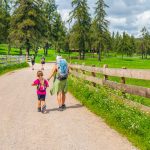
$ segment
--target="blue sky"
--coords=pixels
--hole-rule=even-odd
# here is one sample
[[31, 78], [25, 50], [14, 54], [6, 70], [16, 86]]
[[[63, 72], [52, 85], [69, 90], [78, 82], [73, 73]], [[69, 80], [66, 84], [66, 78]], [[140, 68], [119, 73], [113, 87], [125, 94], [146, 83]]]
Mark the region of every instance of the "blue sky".
[[[110, 26], [109, 27], [111, 32], [113, 31], [117, 32], [116, 31], [122, 32], [125, 31], [129, 33], [130, 34], [137, 36], [140, 36], [140, 32], [141, 28], [145, 26], [145, 27], [150, 28], [150, 0], [105, 0], [105, 3], [110, 6], [109, 7], [106, 11], [108, 15], [107, 18], [110, 22]], [[56, 4], [58, 5], [58, 9], [61, 14], [64, 21], [66, 21], [69, 17], [69, 13], [72, 9], [71, 4], [71, 0], [56, 0]], [[90, 12], [93, 16], [94, 12], [94, 9], [96, 0], [88, 0], [88, 3], [90, 8]]]

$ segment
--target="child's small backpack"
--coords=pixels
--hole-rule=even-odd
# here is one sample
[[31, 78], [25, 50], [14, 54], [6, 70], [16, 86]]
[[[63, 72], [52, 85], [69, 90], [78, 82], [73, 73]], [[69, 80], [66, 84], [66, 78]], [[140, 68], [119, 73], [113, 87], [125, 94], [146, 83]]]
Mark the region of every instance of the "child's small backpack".
[[33, 55], [31, 58], [31, 61], [35, 61], [35, 57]]
[[41, 59], [41, 63], [45, 63], [45, 58], [43, 56]]
[[46, 84], [46, 80], [44, 80], [44, 84], [43, 87], [40, 81], [41, 80], [38, 80], [37, 90], [41, 92], [45, 92], [47, 87]]
[[65, 59], [61, 59], [57, 62], [58, 70], [58, 74], [57, 79], [62, 80], [64, 80], [68, 78], [68, 65], [66, 60]]

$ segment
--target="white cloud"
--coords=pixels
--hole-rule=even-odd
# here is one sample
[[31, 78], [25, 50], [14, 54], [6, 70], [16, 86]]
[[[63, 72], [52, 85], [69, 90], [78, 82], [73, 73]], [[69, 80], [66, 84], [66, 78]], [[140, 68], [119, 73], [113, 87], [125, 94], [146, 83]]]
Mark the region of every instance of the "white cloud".
[[141, 13], [136, 16], [136, 22], [137, 26], [141, 28], [141, 27], [146, 26], [150, 26], [150, 11], [145, 11]]
[[[109, 5], [109, 9], [106, 9], [108, 16], [107, 18], [110, 22], [110, 30], [113, 31], [117, 31], [121, 32], [126, 31], [130, 34], [132, 34], [137, 35], [143, 26], [150, 27], [150, 0], [105, 0], [105, 3]], [[58, 9], [62, 16], [62, 19], [65, 21], [69, 19], [69, 12], [72, 10], [71, 3], [72, 0], [56, 0], [56, 2], [58, 5]], [[88, 4], [90, 8], [90, 12], [92, 15], [93, 17], [95, 4], [97, 0], [88, 0]]]
[[147, 0], [139, 0], [140, 3], [143, 3]]
[[71, 10], [69, 9], [62, 9], [57, 11], [61, 14], [62, 20], [66, 22], [69, 18], [69, 14]]
[[121, 18], [113, 17], [108, 17], [107, 19], [109, 20], [111, 25], [115, 27], [116, 26], [122, 26], [127, 24], [127, 19], [125, 17]]

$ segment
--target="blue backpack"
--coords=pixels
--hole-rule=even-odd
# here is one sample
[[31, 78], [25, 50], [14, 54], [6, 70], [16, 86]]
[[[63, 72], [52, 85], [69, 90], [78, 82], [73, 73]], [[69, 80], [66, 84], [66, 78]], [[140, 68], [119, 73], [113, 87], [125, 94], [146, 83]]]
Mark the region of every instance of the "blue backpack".
[[68, 65], [66, 60], [65, 59], [61, 59], [57, 62], [58, 70], [58, 74], [57, 79], [62, 80], [64, 80], [68, 78]]

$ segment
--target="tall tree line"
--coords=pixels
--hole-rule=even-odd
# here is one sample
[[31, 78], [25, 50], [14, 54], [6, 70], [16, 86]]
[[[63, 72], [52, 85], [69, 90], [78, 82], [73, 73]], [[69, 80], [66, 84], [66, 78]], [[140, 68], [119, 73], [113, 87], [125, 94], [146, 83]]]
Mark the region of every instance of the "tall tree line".
[[109, 7], [104, 0], [97, 0], [95, 4], [95, 8], [94, 16], [91, 16], [89, 7], [88, 6], [87, 0], [72, 0], [72, 10], [69, 15], [70, 17], [67, 23], [71, 24], [70, 25], [70, 29], [66, 28], [65, 23], [61, 17], [62, 14], [58, 12], [57, 7], [55, 0], [0, 0], [0, 43], [8, 43], [10, 53], [11, 46], [16, 47], [20, 49], [20, 54], [22, 54], [22, 50], [26, 49], [27, 54], [29, 55], [31, 49], [37, 53], [39, 47], [44, 48], [44, 54], [47, 55], [49, 47], [53, 47], [57, 52], [61, 52], [62, 49], [69, 52], [72, 50], [78, 50], [80, 59], [86, 59], [86, 53], [93, 53], [93, 57], [96, 52], [97, 56], [99, 62], [104, 57], [108, 57], [112, 53], [117, 55], [121, 55], [123, 57], [128, 56], [132, 57], [134, 54], [141, 55], [141, 58], [146, 59], [150, 53], [150, 35], [148, 31], [145, 27], [141, 30], [141, 37], [137, 38], [125, 32], [122, 34], [118, 32], [116, 33], [110, 33], [109, 28], [109, 21], [106, 19], [107, 17], [106, 9], [109, 9]]
[[[22, 54], [22, 50], [25, 48], [28, 56], [32, 48], [36, 53], [39, 47], [43, 47], [44, 49], [44, 53], [48, 55], [48, 48], [51, 46], [55, 47], [55, 49], [60, 50], [65, 44], [66, 28], [60, 14], [59, 14], [57, 10], [57, 6], [55, 2], [55, 0], [16, 0], [11, 3], [11, 1], [5, 0], [1, 0], [0, 3], [0, 43], [7, 43], [12, 46], [20, 49], [20, 54]], [[8, 9], [11, 8], [8, 6], [11, 6], [12, 10]]]

